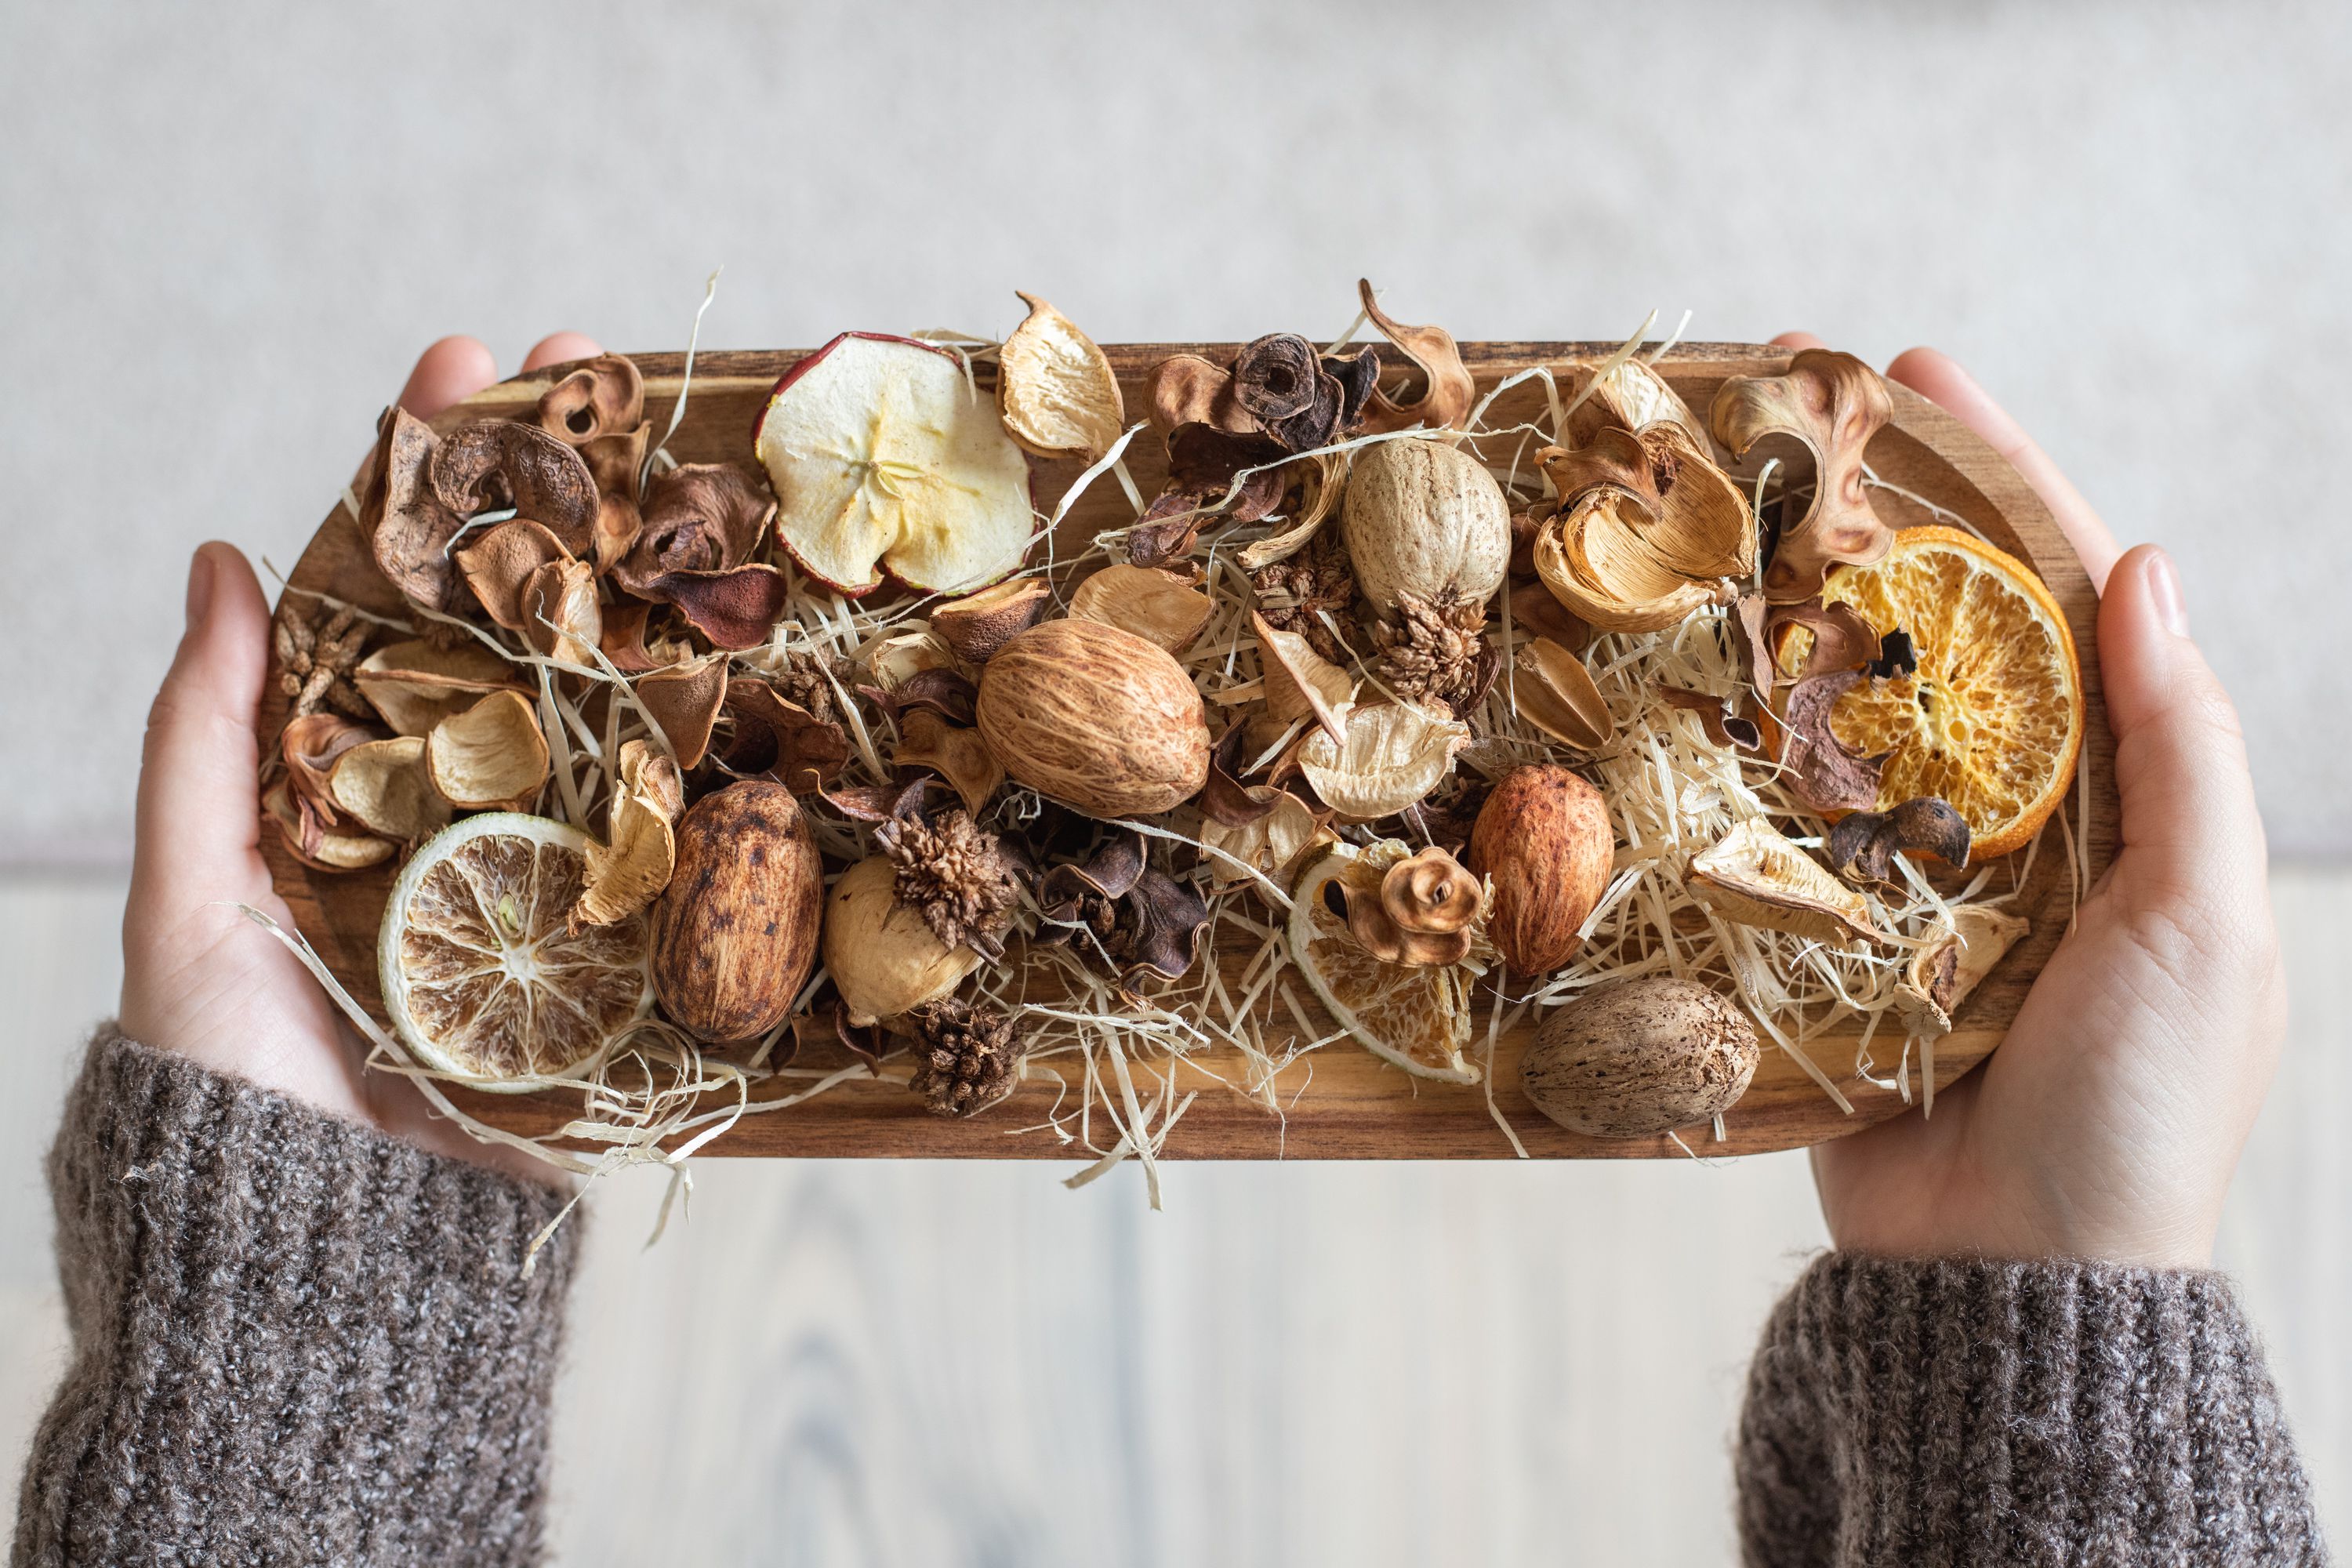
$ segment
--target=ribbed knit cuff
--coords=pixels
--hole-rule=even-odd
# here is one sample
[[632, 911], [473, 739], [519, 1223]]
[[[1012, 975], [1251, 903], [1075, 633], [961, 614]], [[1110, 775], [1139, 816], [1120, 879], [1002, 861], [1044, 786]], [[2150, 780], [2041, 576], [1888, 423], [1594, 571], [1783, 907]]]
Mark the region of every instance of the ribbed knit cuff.
[[541, 1253], [532, 1279], [518, 1278], [527, 1243], [566, 1201], [559, 1191], [432, 1153], [126, 1039], [110, 1028], [92, 1043], [48, 1163], [74, 1357], [34, 1442], [22, 1488], [14, 1559], [19, 1564], [170, 1563], [529, 1563], [541, 1556], [550, 1390], [576, 1248], [576, 1216]]
[[2321, 1563], [2325, 1559], [2306, 1487], [2263, 1363], [2232, 1289], [2221, 1275], [2060, 1262], [1915, 1261], [1833, 1253], [1813, 1263], [1773, 1313], [1751, 1368], [1737, 1455], [1741, 1541], [1750, 1564]]

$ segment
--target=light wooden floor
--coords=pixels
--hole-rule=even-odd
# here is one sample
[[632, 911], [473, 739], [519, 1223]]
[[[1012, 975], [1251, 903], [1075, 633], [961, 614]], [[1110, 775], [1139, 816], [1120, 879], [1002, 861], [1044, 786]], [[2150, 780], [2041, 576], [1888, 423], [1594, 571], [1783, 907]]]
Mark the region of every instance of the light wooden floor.
[[[1801, 1156], [1721, 1165], [1179, 1167], [1166, 1214], [1149, 1215], [1131, 1179], [1070, 1194], [1040, 1165], [703, 1163], [690, 1221], [645, 1254], [659, 1178], [620, 1184], [599, 1198], [561, 1398], [555, 1529], [563, 1563], [1252, 1563], [1727, 1560], [1727, 1436], [1751, 1336], [1770, 1300], [1822, 1238]], [[2295, 985], [2294, 1041], [2233, 1197], [2223, 1259], [2244, 1281], [2336, 1536], [2352, 1528], [2352, 1361], [2341, 1330], [2352, 1282], [2352, 1163], [2342, 1131], [2352, 1079], [2352, 1029], [2332, 994], [2352, 926], [2352, 873], [2282, 871], [2275, 889]], [[77, 1033], [111, 1006], [121, 883], [105, 879], [0, 881], [0, 992], [16, 1021], [18, 1088], [0, 1107], [0, 1448], [12, 1469], [64, 1352], [38, 1168]]]

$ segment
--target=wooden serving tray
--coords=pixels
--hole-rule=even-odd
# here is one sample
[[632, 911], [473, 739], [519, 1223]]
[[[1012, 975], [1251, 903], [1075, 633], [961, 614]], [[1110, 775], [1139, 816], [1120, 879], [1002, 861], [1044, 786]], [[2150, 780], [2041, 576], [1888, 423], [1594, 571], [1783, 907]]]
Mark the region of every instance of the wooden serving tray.
[[[1163, 1159], [1496, 1158], [1513, 1152], [1490, 1115], [1484, 1089], [1418, 1080], [1343, 1039], [1309, 1054], [1282, 1074], [1283, 1117], [1198, 1073], [1179, 1076], [1203, 1092], [1169, 1136]], [[2038, 570], [2064, 609], [2081, 656], [2086, 697], [2087, 840], [2092, 878], [2105, 870], [2117, 840], [2113, 763], [2095, 641], [2096, 594], [2050, 513], [2014, 469], [1965, 426], [1905, 387], [1890, 384], [1895, 417], [1871, 442], [1866, 458], [1881, 478], [1950, 510]], [[1093, 1159], [1093, 1154], [1034, 1127], [1053, 1105], [1055, 1085], [1029, 1081], [1005, 1104], [970, 1122], [932, 1117], [905, 1087], [903, 1066], [879, 1079], [856, 1076], [800, 1105], [744, 1120], [706, 1149], [718, 1154]], [[1688, 1138], [1692, 1149], [1709, 1155], [1791, 1149], [1845, 1134], [1903, 1111], [1900, 1097], [1853, 1076], [1854, 1033], [1817, 1036], [1809, 1051], [1854, 1106], [1844, 1115], [1795, 1062], [1768, 1040], [1750, 1090], [1726, 1116], [1726, 1141]], [[2038, 858], [2019, 907], [2034, 928], [1978, 988], [1934, 1053], [1939, 1089], [1972, 1068], [1995, 1048], [2065, 927], [2071, 894], [2065, 857], [2053, 841]], [[353, 995], [381, 1017], [374, 952], [390, 869], [330, 875], [303, 867], [268, 828], [262, 836], [278, 889], [322, 959]], [[750, 433], [773, 384], [804, 352], [736, 352], [698, 355], [686, 418], [667, 445], [678, 460], [753, 462]], [[1494, 1060], [1494, 1102], [1537, 1158], [1685, 1157], [1673, 1139], [1596, 1140], [1572, 1134], [1538, 1113], [1519, 1090], [1517, 1062], [1532, 1022], [1504, 1037]], [[403, 611], [398, 594], [378, 574], [350, 512], [338, 504], [301, 555], [289, 581], [390, 615]], [[1759, 345], [1687, 343], [1671, 350], [1654, 367], [1700, 412], [1726, 377], [1785, 370], [1788, 351]], [[1593, 363], [1617, 347], [1606, 342], [1479, 342], [1461, 345], [1482, 394], [1515, 372], [1544, 363], [1570, 385], [1571, 366]], [[577, 1093], [505, 1096], [456, 1091], [468, 1112], [523, 1134], [547, 1133], [578, 1113]], [[526, 417], [545, 386], [572, 367], [556, 364], [488, 388], [433, 421], [441, 430], [477, 416]], [[1108, 345], [1133, 418], [1150, 368], [1172, 353], [1229, 357], [1236, 345]], [[1094, 485], [1061, 526], [1066, 547], [1132, 520], [1118, 487]], [[646, 416], [662, 430], [681, 388], [681, 355], [632, 355], [645, 374]], [[1540, 384], [1516, 386], [1486, 416], [1493, 428], [1536, 416], [1544, 407]], [[1048, 513], [1083, 465], [1032, 459], [1038, 505]], [[1165, 474], [1161, 444], [1145, 436], [1128, 448], [1129, 466], [1148, 496]], [[1897, 527], [1932, 521], [1923, 510], [1882, 489], [1873, 500]], [[277, 734], [286, 704], [272, 672], [259, 732]], [[1202, 1059], [1229, 1079], [1238, 1055], [1219, 1050]], [[754, 1092], [787, 1095], [806, 1082], [782, 1079]], [[1217, 960], [1237, 967], [1246, 954], [1219, 952]]]

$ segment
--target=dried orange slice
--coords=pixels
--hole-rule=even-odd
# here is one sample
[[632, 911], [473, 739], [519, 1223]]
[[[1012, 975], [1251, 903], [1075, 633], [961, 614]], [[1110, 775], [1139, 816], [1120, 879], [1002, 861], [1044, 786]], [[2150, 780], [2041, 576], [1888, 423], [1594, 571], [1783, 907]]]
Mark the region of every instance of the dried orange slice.
[[1418, 1076], [1458, 1083], [1477, 1083], [1482, 1071], [1464, 1055], [1472, 1035], [1470, 981], [1483, 970], [1475, 964], [1411, 966], [1381, 963], [1354, 937], [1339, 910], [1340, 889], [1377, 898], [1387, 868], [1412, 852], [1407, 845], [1384, 843], [1364, 849], [1342, 844], [1312, 864], [1296, 885], [1288, 933], [1292, 959], [1332, 1016], [1371, 1052]]
[[649, 925], [644, 913], [570, 934], [566, 920], [584, 884], [589, 836], [562, 822], [514, 813], [488, 813], [462, 819], [421, 846], [396, 881], [380, 929], [378, 958], [383, 999], [398, 1036], [422, 1064], [495, 1089], [525, 1090], [542, 1079], [575, 1075], [594, 1065], [607, 1044], [652, 1006]]
[[[1831, 710], [1831, 729], [1848, 749], [1864, 756], [1887, 753], [1877, 805], [1883, 810], [1917, 795], [1939, 795], [1960, 812], [1971, 827], [1973, 858], [1993, 858], [2025, 845], [2061, 804], [2074, 778], [2084, 722], [2084, 697], [2076, 649], [2060, 605], [2035, 573], [2021, 562], [1961, 530], [1932, 526], [1901, 530], [1887, 555], [1870, 566], [1841, 565], [1823, 583], [1823, 600], [1853, 604], [1881, 635], [1899, 628], [1909, 634], [1918, 662], [1916, 673], [1856, 685]], [[1800, 626], [1791, 632], [1788, 652], [1800, 662], [1812, 635]]]

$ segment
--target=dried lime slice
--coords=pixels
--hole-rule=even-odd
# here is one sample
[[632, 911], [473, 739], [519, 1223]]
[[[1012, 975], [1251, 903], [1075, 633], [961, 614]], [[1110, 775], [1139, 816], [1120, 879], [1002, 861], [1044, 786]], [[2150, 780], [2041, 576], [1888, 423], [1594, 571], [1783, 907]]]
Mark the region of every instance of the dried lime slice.
[[462, 819], [426, 842], [404, 867], [385, 910], [379, 939], [380, 982], [385, 1006], [397, 1034], [422, 1064], [495, 1089], [523, 1090], [548, 1078], [576, 1076], [593, 1067], [612, 1040], [652, 1007], [649, 924], [644, 914], [570, 933], [566, 919], [584, 883], [588, 835], [551, 819], [513, 813], [488, 813]]

